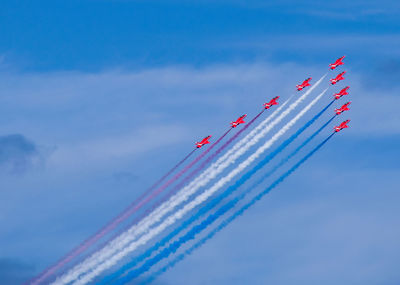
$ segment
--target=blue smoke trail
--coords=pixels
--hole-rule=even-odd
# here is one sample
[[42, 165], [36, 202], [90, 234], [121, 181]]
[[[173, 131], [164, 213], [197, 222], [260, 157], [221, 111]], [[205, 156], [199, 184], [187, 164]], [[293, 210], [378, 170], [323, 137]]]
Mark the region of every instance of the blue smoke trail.
[[[272, 159], [283, 150], [306, 129], [312, 124], [333, 104], [334, 100], [333, 100], [294, 134], [286, 140], [274, 151], [261, 161], [250, 171], [245, 174], [219, 196], [213, 199], [206, 205], [202, 208], [194, 215], [184, 222], [173, 231], [146, 251], [141, 255], [135, 258], [115, 272], [104, 278], [99, 284], [109, 284], [113, 280], [138, 264], [138, 263], [151, 256], [152, 253], [168, 243], [178, 234], [192, 223], [218, 204], [223, 199], [235, 191], [258, 171], [262, 168]], [[135, 272], [135, 270], [131, 273]]]
[[266, 179], [282, 166], [294, 156], [304, 147], [316, 136], [328, 125], [332, 122], [332, 120], [338, 115], [335, 115], [332, 117], [323, 125], [299, 146], [291, 153], [286, 157], [281, 160], [274, 168], [269, 171], [256, 183], [251, 187], [249, 188], [253, 188], [259, 185], [262, 181]]
[[[181, 245], [195, 238], [195, 236], [217, 219], [235, 206], [241, 199], [242, 194], [227, 203], [220, 208], [213, 214], [212, 214], [199, 224], [195, 226], [183, 236], [169, 245], [168, 247], [163, 249], [159, 254], [148, 260], [140, 268], [133, 270], [123, 277], [118, 280], [117, 284], [123, 284], [129, 281], [150, 269], [153, 265], [177, 251]], [[335, 133], [333, 133], [323, 141], [291, 168], [276, 180], [267, 188], [256, 196], [249, 202], [242, 207], [207, 236], [205, 238], [206, 240], [210, 238], [244, 213], [248, 209], [283, 181], [307, 160], [327, 142]], [[198, 244], [202, 245], [204, 243], [202, 239]]]
[[[150, 283], [162, 274], [189, 255], [195, 250], [200, 247], [206, 242], [210, 239], [218, 232], [228, 225], [234, 219], [230, 219], [236, 215], [235, 213], [231, 218], [224, 220], [220, 225], [206, 236], [191, 247], [164, 266], [157, 271], [152, 274], [149, 278], [142, 282], [142, 284], [146, 284]], [[335, 115], [330, 119], [321, 127], [308, 138], [299, 146], [291, 153], [286, 157], [281, 160], [275, 167], [266, 174], [257, 182], [246, 190], [245, 193], [247, 194], [271, 175], [278, 169], [287, 162], [312, 140], [316, 136], [337, 116]]]

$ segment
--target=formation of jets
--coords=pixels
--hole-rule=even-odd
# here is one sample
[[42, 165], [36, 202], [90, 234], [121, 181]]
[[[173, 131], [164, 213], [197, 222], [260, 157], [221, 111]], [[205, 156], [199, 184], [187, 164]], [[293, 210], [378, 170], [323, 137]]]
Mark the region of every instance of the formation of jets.
[[[339, 66], [344, 64], [343, 60], [346, 56], [339, 57], [334, 63], [329, 64], [329, 68], [332, 70], [336, 69]], [[300, 91], [306, 87], [311, 86], [310, 81], [313, 79], [310, 77], [305, 79], [302, 83], [296, 86], [297, 90]], [[346, 79], [342, 76], [347, 72], [344, 71], [340, 73], [334, 78], [330, 79], [330, 84], [334, 85], [340, 81]], [[334, 94], [334, 98], [338, 101], [342, 96], [350, 94], [346, 91], [351, 87], [347, 86], [341, 90], [337, 93]], [[268, 109], [275, 105], [278, 105], [278, 102], [279, 96], [273, 98], [268, 102], [263, 104], [264, 108]], [[240, 116], [237, 120], [230, 123], [231, 127], [235, 128], [241, 124], [245, 123], [244, 118], [248, 115], [244, 114], [245, 115]], [[335, 109], [335, 114], [339, 115], [345, 111], [349, 110], [349, 106], [352, 102], [348, 102], [339, 108]], [[209, 140], [211, 138], [211, 134], [200, 141], [201, 142], [196, 142], [196, 147], [201, 148], [202, 146], [210, 143]], [[350, 120], [346, 120], [339, 125], [334, 127], [334, 131], [338, 132], [343, 129], [348, 127], [347, 125]]]
[[[344, 64], [343, 60], [346, 56], [342, 56], [333, 63], [328, 65], [332, 71], [333, 70], [337, 67]], [[351, 102], [347, 102], [339, 108], [335, 109], [336, 116], [337, 115], [339, 115], [345, 111], [349, 110], [348, 106], [352, 103]], [[339, 125], [334, 127], [334, 132], [338, 132], [345, 128], [349, 128], [347, 124], [351, 121], [349, 119], [345, 121], [344, 121]], [[340, 73], [334, 78], [330, 79], [331, 84], [334, 85], [338, 82], [344, 79], [343, 75], [347, 72], [344, 71]], [[349, 89], [349, 86], [347, 86], [334, 95], [335, 100], [339, 99], [343, 96], [348, 94], [347, 90]]]

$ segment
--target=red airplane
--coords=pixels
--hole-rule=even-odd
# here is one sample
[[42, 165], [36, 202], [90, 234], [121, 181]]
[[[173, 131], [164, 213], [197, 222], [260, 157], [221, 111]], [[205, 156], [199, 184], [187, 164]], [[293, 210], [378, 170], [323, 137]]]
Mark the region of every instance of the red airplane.
[[347, 121], [343, 121], [339, 126], [335, 126], [334, 128], [335, 132], [338, 132], [345, 128], [348, 128], [347, 123], [349, 123], [350, 120], [345, 120]]
[[309, 84], [309, 82], [312, 78], [311, 77], [306, 79], [305, 79], [302, 84], [298, 85], [296, 85], [297, 90], [300, 91], [304, 88], [308, 86], [312, 86]]
[[340, 98], [345, 95], [348, 95], [347, 89], [348, 91], [349, 87], [350, 86], [348, 86], [344, 88], [338, 93], [334, 94], [334, 96], [336, 100]]
[[231, 122], [232, 129], [233, 128], [234, 128], [238, 126], [240, 124], [245, 123], [245, 121], [243, 120], [247, 115], [245, 114], [241, 116], [234, 122]]
[[344, 104], [341, 108], [337, 109], [335, 109], [336, 116], [337, 115], [339, 115], [343, 112], [349, 110], [348, 106], [352, 103], [350, 102], [348, 102]]
[[274, 105], [278, 105], [279, 103], [275, 100], [279, 99], [279, 96], [276, 96], [267, 103], [265, 103], [262, 105], [266, 108], [264, 109], [269, 109], [270, 107]]
[[334, 79], [330, 79], [331, 84], [333, 85], [340, 81], [344, 79], [343, 75], [347, 72], [345, 71], [342, 72], [335, 77]]
[[345, 64], [343, 62], [343, 58], [344, 60], [345, 56], [340, 57], [342, 58], [337, 59], [334, 63], [330, 64], [329, 65], [330, 69], [332, 70], [336, 68], [337, 66]]
[[211, 143], [208, 141], [211, 137], [211, 135], [210, 135], [206, 137], [201, 140], [201, 142], [196, 142], [196, 146], [197, 148], [201, 148], [203, 145]]

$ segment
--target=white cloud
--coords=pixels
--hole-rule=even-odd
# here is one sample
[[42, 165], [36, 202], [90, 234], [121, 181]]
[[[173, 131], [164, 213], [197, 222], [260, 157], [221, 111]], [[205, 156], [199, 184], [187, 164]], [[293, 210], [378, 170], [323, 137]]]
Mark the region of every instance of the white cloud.
[[180, 142], [185, 138], [185, 131], [183, 127], [170, 125], [169, 126], [164, 125], [160, 127], [156, 126], [148, 126], [147, 128], [139, 129], [134, 133], [120, 136], [113, 136], [67, 144], [59, 144], [48, 162], [48, 167], [55, 168], [61, 168], [64, 172], [66, 169], [73, 170], [78, 170], [88, 168], [94, 170], [99, 166], [107, 165], [109, 167], [118, 163], [118, 161], [124, 161], [136, 159], [139, 154], [143, 154], [156, 148], [167, 147], [173, 144]]

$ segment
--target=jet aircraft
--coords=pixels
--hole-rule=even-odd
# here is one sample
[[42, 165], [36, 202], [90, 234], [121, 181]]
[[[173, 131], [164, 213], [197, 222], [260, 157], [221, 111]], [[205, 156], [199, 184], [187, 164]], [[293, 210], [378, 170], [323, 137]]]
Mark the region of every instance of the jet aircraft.
[[347, 72], [345, 71], [344, 71], [340, 73], [335, 77], [336, 78], [330, 79], [331, 84], [333, 85], [342, 80], [344, 80], [344, 79], [343, 75]]
[[334, 128], [335, 132], [338, 132], [345, 128], [348, 128], [347, 123], [349, 123], [350, 120], [345, 120], [347, 121], [343, 121], [339, 126], [335, 126]]
[[350, 110], [348, 107], [351, 103], [352, 102], [349, 102], [345, 103], [342, 107], [335, 109], [336, 116], [337, 115], [339, 115], [345, 111]]
[[269, 109], [270, 107], [274, 105], [278, 105], [279, 103], [277, 101], [279, 98], [279, 96], [276, 96], [267, 103], [264, 103], [263, 105], [265, 109]]
[[298, 85], [296, 85], [297, 90], [300, 91], [306, 87], [309, 86], [310, 86], [312, 85], [308, 82], [312, 79], [311, 77], [306, 79], [305, 79], [302, 84]]
[[197, 148], [201, 148], [203, 145], [211, 143], [209, 141], [209, 140], [211, 137], [211, 135], [208, 136], [204, 138], [199, 142], [196, 142], [196, 146]]
[[343, 62], [343, 60], [345, 57], [346, 56], [342, 56], [333, 63], [331, 64], [329, 64], [330, 69], [333, 70], [337, 67], [337, 66], [345, 64]]
[[232, 129], [233, 128], [234, 128], [238, 126], [240, 124], [242, 124], [246, 122], [243, 120], [247, 115], [245, 114], [241, 116], [236, 120], [237, 121], [231, 122]]
[[334, 96], [336, 100], [341, 98], [342, 96], [347, 95], [348, 95], [347, 89], [348, 91], [349, 87], [350, 86], [348, 86], [344, 88], [339, 92], [335, 94], [334, 95]]

